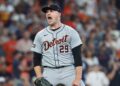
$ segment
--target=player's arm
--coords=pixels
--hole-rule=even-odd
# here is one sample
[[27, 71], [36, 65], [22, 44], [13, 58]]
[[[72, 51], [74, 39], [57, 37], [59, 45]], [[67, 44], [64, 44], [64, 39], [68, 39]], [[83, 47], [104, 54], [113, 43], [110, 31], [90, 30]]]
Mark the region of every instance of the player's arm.
[[81, 50], [82, 44], [81, 44], [76, 47], [72, 49], [72, 51], [74, 59], [75, 65], [74, 63], [76, 71], [76, 75], [75, 80], [76, 80], [80, 81], [82, 77], [82, 63], [81, 54]]
[[76, 73], [75, 78], [72, 84], [72, 86], [79, 86], [80, 84], [80, 83], [82, 76], [82, 65], [81, 54], [81, 50], [82, 42], [80, 37], [78, 33], [78, 32], [71, 28], [70, 34], [71, 36], [71, 40], [70, 44], [71, 42], [72, 53], [74, 58], [74, 62]]
[[42, 58], [42, 54], [34, 52], [32, 53], [34, 53], [33, 60], [34, 70], [37, 78], [41, 78], [42, 76], [42, 70], [41, 66]]
[[33, 62], [34, 70], [37, 78], [38, 77], [42, 77], [42, 75], [41, 70], [42, 72], [41, 67], [42, 53], [41, 48], [42, 50], [41, 46], [42, 42], [41, 41], [41, 32], [38, 32], [35, 37], [33, 43], [31, 50], [32, 52], [33, 50]]

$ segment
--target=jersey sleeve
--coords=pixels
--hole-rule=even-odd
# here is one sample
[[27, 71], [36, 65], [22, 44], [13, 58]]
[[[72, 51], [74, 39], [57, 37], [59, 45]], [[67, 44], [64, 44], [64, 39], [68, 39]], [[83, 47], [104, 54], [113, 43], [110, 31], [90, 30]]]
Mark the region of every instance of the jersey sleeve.
[[82, 44], [81, 38], [80, 37], [77, 31], [73, 30], [72, 29], [71, 36], [71, 40], [70, 44], [71, 42], [71, 47], [72, 49], [77, 46], [81, 44]]
[[41, 54], [42, 51], [41, 46], [42, 45], [39, 34], [37, 33], [33, 42], [33, 44], [31, 50], [31, 51], [36, 52]]

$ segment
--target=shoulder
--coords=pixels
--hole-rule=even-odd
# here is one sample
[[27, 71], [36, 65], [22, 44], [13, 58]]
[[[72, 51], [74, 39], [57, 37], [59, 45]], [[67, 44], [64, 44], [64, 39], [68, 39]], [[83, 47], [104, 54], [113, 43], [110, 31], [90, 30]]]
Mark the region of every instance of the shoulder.
[[64, 25], [65, 30], [68, 30], [66, 31], [72, 33], [70, 32], [74, 33], [77, 33], [77, 31], [73, 28], [72, 27], [65, 24], [64, 23], [65, 27]]
[[65, 24], [64, 25], [65, 29], [70, 30], [76, 30], [70, 26], [69, 26]]
[[46, 27], [41, 30], [37, 32], [36, 36], [41, 36], [45, 34], [46, 32], [46, 28], [48, 27]]

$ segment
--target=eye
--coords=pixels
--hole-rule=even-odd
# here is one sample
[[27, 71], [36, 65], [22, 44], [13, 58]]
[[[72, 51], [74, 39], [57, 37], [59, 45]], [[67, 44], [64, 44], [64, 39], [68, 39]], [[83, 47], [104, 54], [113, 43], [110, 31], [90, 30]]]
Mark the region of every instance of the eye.
[[52, 8], [50, 11], [51, 12], [53, 12]]

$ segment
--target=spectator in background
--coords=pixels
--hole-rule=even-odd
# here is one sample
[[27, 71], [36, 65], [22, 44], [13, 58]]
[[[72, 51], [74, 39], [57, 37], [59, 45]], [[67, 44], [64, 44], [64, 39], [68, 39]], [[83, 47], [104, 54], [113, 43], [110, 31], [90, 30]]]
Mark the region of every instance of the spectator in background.
[[118, 20], [117, 29], [120, 30], [120, 0], [116, 0], [116, 1], [115, 5], [118, 10]]
[[0, 86], [4, 86], [6, 81], [5, 77], [1, 77], [0, 75]]
[[31, 76], [30, 76], [32, 68], [32, 52], [26, 52], [20, 62], [19, 67], [20, 73], [20, 77], [23, 81], [24, 86], [32, 86], [30, 84], [30, 80]]
[[13, 54], [13, 59], [14, 57], [13, 64], [13, 77], [17, 79], [21, 78], [20, 77], [20, 72], [19, 67], [21, 58], [23, 57], [23, 53], [19, 52], [20, 51], [15, 51]]
[[13, 13], [10, 18], [10, 22], [9, 23], [8, 28], [11, 34], [12, 33], [16, 33], [17, 31], [18, 30], [19, 30], [18, 24], [19, 22], [19, 16], [17, 14]]
[[14, 12], [14, 8], [13, 5], [9, 4], [8, 1], [8, 0], [2, 0], [0, 4], [0, 20], [5, 24], [3, 25], [7, 24], [8, 21], [11, 14], [12, 13]]
[[18, 51], [15, 51], [13, 54], [13, 59], [14, 57], [13, 64], [13, 71], [14, 85], [17, 86], [23, 86], [23, 83], [20, 77], [20, 68], [19, 70], [20, 61], [23, 57], [23, 53]]
[[11, 74], [6, 71], [7, 66], [6, 61], [6, 59], [4, 58], [0, 58], [0, 77], [3, 77], [5, 80], [5, 82], [7, 78], [11, 78], [13, 76]]
[[15, 33], [17, 37], [17, 39], [19, 39], [23, 38], [23, 34], [25, 30], [25, 25], [19, 22], [18, 21], [17, 26], [18, 28]]
[[26, 53], [26, 52], [30, 51], [31, 45], [32, 47], [32, 42], [30, 38], [30, 32], [26, 30], [26, 31], [23, 32], [23, 38], [19, 39], [17, 43], [16, 48], [18, 51]]
[[116, 50], [118, 46], [117, 45], [117, 40], [111, 36], [113, 35], [111, 34], [108, 32], [108, 33], [104, 35], [104, 40], [106, 47], [110, 48], [114, 50]]
[[106, 47], [105, 43], [103, 43], [99, 46], [99, 50], [97, 51], [99, 51], [97, 55], [98, 59], [99, 59], [100, 65], [107, 69], [108, 67], [109, 61], [110, 61], [112, 57], [110, 56], [112, 56], [112, 52], [111, 49]]
[[16, 49], [16, 43], [17, 41], [16, 36], [13, 32], [13, 34], [9, 34], [9, 41], [7, 41], [6, 44], [5, 42], [3, 46], [6, 56], [6, 61], [11, 64], [13, 61], [13, 53]]
[[4, 86], [14, 86], [14, 80], [12, 79], [7, 79]]
[[9, 37], [8, 34], [9, 36], [9, 32], [8, 28], [4, 28], [0, 31], [2, 31], [1, 38], [0, 36], [2, 43], [7, 43], [5, 42], [9, 41]]
[[[65, 24], [70, 26], [75, 29], [77, 29], [76, 26], [77, 28], [75, 21], [77, 17], [76, 15], [72, 14], [68, 16], [68, 19], [71, 19], [67, 21], [63, 23], [65, 23]], [[66, 15], [66, 17], [67, 17], [67, 16]]]
[[[90, 49], [94, 56], [95, 54], [96, 56], [96, 47], [98, 47], [94, 45], [93, 41], [89, 41], [87, 45], [86, 43], [86, 48]], [[87, 42], [87, 39], [86, 40]]]
[[115, 59], [113, 63], [112, 61], [112, 63], [109, 67], [109, 69], [107, 75], [110, 81], [110, 86], [119, 86], [120, 84], [120, 80], [119, 82], [120, 78], [120, 60], [119, 59]]
[[74, 9], [75, 7], [74, 8], [75, 4], [74, 2], [71, 1], [73, 0], [68, 0], [68, 1], [65, 6], [63, 11], [63, 15], [69, 16], [73, 14], [75, 12], [71, 12], [74, 10], [72, 9], [76, 10]]
[[92, 51], [90, 49], [86, 49], [84, 52], [84, 60], [87, 64], [90, 68], [91, 67], [95, 65], [99, 65], [99, 63], [98, 58], [94, 56]]
[[0, 58], [5, 56], [5, 52], [3, 48], [3, 44], [1, 38], [0, 39]]
[[92, 42], [93, 43], [95, 47], [97, 47], [99, 40], [95, 29], [91, 29], [93, 30], [89, 30], [91, 31], [87, 34], [89, 35], [86, 40], [87, 45], [90, 43], [88, 42]]
[[6, 71], [12, 75], [13, 71], [13, 66], [12, 65], [14, 57], [13, 59], [13, 53], [16, 49], [16, 41], [17, 43], [16, 39], [16, 35], [14, 34], [9, 34], [9, 40], [8, 41], [4, 43], [3, 48], [5, 52], [6, 63], [7, 63]]
[[109, 86], [109, 80], [106, 75], [102, 70], [101, 72], [101, 67], [98, 65], [94, 65], [93, 70], [89, 72], [88, 73], [86, 79], [86, 86]]
[[16, 9], [16, 13], [20, 14], [18, 15], [23, 15], [24, 16], [29, 13], [30, 9], [30, 6], [27, 1], [26, 3], [24, 0], [20, 0], [20, 1], [15, 8], [16, 8], [15, 11]]
[[118, 15], [118, 19], [117, 22], [118, 20], [117, 27], [117, 28], [120, 32], [120, 9], [119, 7]]
[[96, 11], [97, 7], [96, 6], [97, 0], [75, 0], [76, 4], [79, 6], [80, 10], [81, 11], [85, 11], [83, 12], [89, 16], [94, 17], [92, 16], [96, 17]]

